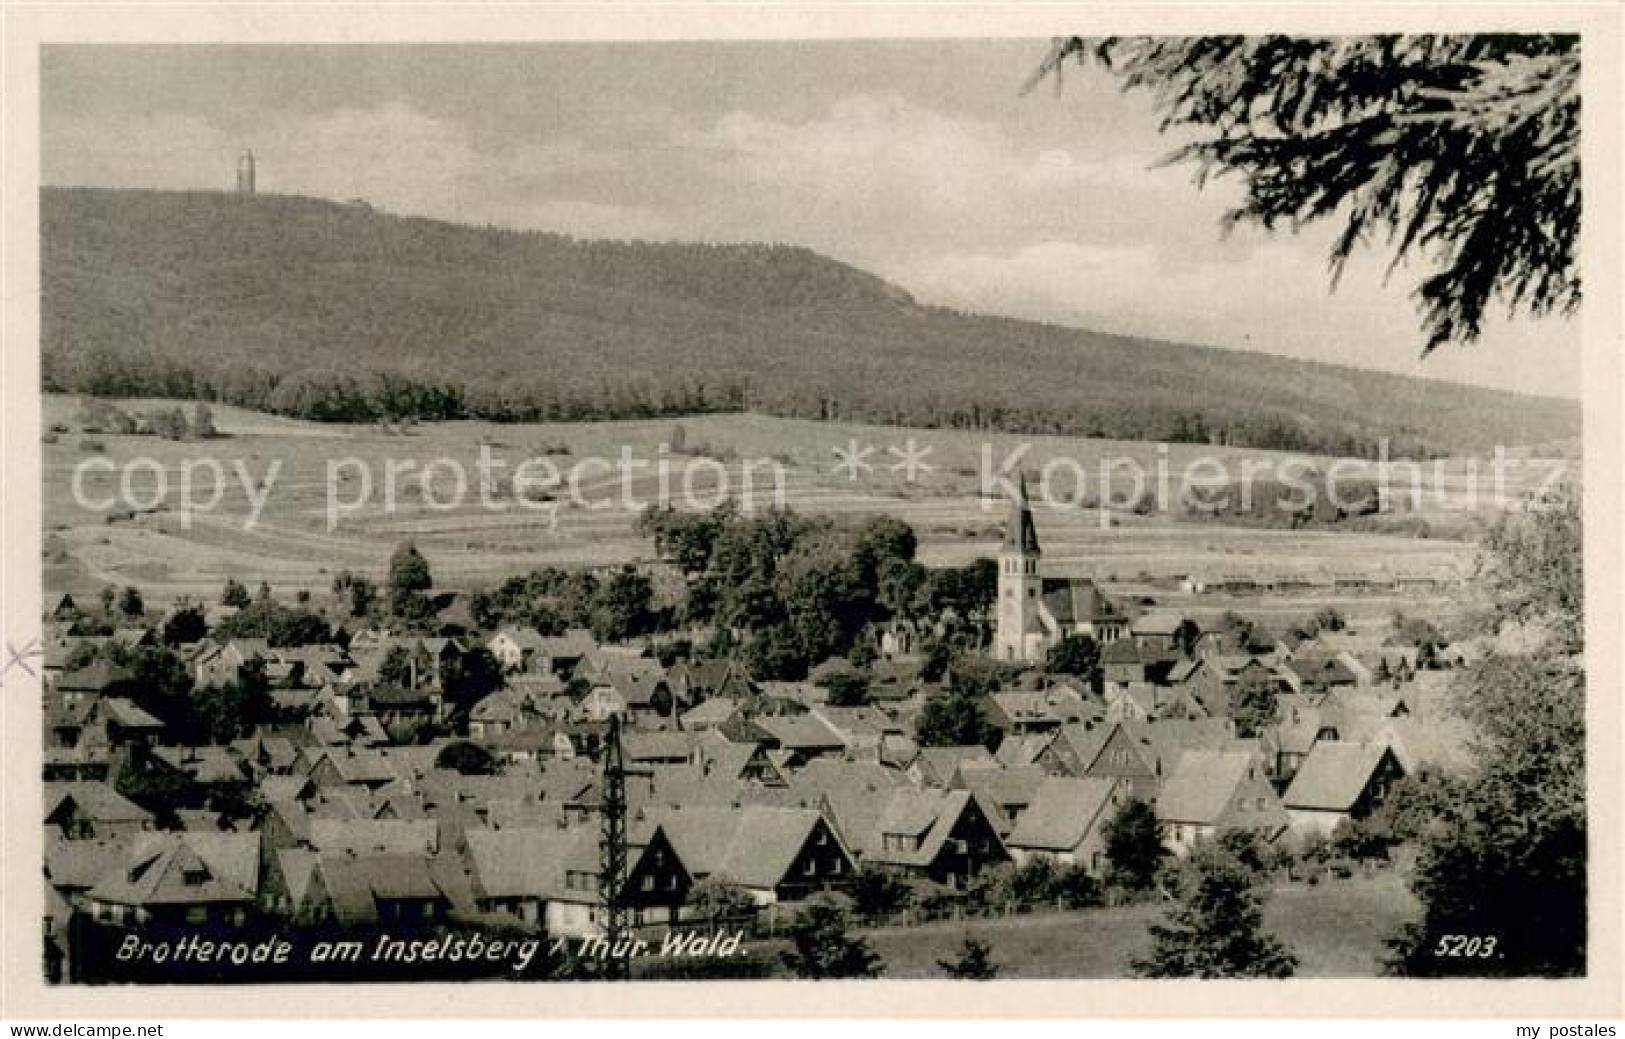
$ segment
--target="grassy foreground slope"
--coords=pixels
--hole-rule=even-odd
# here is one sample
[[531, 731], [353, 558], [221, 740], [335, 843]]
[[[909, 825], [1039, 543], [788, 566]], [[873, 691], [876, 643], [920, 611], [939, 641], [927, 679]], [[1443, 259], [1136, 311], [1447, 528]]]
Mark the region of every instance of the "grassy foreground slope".
[[784, 246], [616, 243], [396, 217], [366, 207], [299, 197], [48, 188], [42, 192], [43, 376], [45, 389], [127, 396], [203, 397], [309, 419], [363, 419], [379, 414], [555, 421], [749, 410], [789, 417], [1163, 440], [1215, 437], [1246, 446], [1366, 455], [1379, 438], [1443, 454], [1577, 436], [1579, 415], [1575, 402], [1531, 397], [1259, 355], [1123, 337], [925, 307], [875, 276], [802, 249]]

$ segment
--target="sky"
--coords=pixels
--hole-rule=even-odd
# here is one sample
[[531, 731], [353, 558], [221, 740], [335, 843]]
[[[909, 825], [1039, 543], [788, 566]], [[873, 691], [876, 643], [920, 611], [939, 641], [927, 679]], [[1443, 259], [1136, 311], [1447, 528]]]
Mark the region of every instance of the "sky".
[[1179, 142], [1161, 134], [1148, 97], [1123, 93], [1105, 72], [1070, 68], [1059, 89], [1018, 90], [1048, 48], [1042, 40], [740, 43], [272, 46], [47, 46], [42, 53], [41, 178], [48, 185], [230, 190], [241, 150], [254, 150], [260, 191], [366, 201], [391, 212], [589, 237], [797, 243], [878, 274], [926, 302], [1120, 333], [1266, 352], [1534, 393], [1579, 396], [1578, 321], [1496, 318], [1480, 342], [1419, 355], [1423, 337], [1411, 293], [1424, 271], [1404, 266], [1385, 281], [1386, 252], [1361, 252], [1332, 292], [1326, 257], [1336, 227], [1224, 231], [1221, 218], [1240, 198], [1240, 185], [1223, 179], [1198, 189], [1190, 167], [1160, 164]]

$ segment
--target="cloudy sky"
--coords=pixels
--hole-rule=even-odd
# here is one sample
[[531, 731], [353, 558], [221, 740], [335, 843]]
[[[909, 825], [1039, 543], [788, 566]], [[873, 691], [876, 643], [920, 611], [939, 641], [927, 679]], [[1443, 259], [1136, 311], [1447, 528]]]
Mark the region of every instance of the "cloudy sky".
[[42, 179], [46, 184], [229, 190], [238, 151], [254, 149], [261, 191], [366, 199], [381, 209], [462, 221], [622, 238], [799, 243], [878, 273], [928, 302], [1113, 331], [1255, 350], [1548, 394], [1579, 395], [1578, 324], [1559, 320], [1499, 321], [1479, 344], [1419, 360], [1421, 335], [1409, 294], [1420, 273], [1402, 269], [1384, 286], [1385, 254], [1363, 256], [1331, 293], [1325, 259], [1333, 229], [1222, 234], [1219, 220], [1239, 189], [1221, 181], [1198, 192], [1190, 168], [1156, 166], [1176, 142], [1158, 134], [1150, 104], [1098, 72], [1070, 70], [1059, 95], [1047, 87], [1023, 98], [1017, 89], [1047, 48], [1042, 41], [934, 42], [491, 46], [173, 47], [46, 47], [42, 61]]

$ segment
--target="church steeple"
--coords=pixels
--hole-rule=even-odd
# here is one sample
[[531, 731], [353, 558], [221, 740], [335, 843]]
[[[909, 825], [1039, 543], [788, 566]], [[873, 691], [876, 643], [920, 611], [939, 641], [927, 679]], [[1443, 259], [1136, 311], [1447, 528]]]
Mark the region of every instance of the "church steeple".
[[1024, 473], [1018, 473], [1016, 496], [1012, 499], [1003, 548], [1004, 553], [1017, 553], [1024, 556], [1037, 556], [1041, 552], [1027, 494]]
[[1031, 661], [1041, 657], [1044, 626], [1040, 616], [1039, 598], [1043, 589], [1043, 580], [1039, 573], [1041, 551], [1023, 474], [1018, 474], [1016, 495], [1013, 499], [1003, 544], [999, 553], [998, 600], [995, 640], [995, 653], [998, 658], [1009, 661]]

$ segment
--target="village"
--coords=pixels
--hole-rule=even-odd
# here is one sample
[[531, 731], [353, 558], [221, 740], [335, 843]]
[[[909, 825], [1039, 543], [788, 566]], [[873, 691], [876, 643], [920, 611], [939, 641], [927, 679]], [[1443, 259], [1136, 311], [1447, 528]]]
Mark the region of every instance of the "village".
[[[540, 618], [525, 595], [586, 580], [568, 575], [512, 581], [488, 595], [435, 595], [427, 563], [409, 544], [396, 553], [386, 587], [347, 573], [327, 598], [284, 604], [230, 581], [221, 602], [147, 610], [137, 589], [106, 590], [99, 605], [63, 596], [47, 619], [44, 645], [46, 958], [56, 980], [122, 980], [101, 950], [130, 933], [450, 933], [463, 929], [588, 941], [614, 930], [745, 925], [770, 934], [807, 904], [834, 896], [861, 923], [907, 923], [987, 911], [1070, 910], [1158, 897], [1158, 872], [1208, 840], [1242, 841], [1261, 872], [1300, 879], [1403, 866], [1419, 824], [1410, 791], [1465, 765], [1470, 732], [1449, 706], [1448, 685], [1479, 649], [1413, 617], [1358, 631], [1328, 607], [1281, 631], [1232, 612], [1200, 619], [1102, 591], [1091, 579], [1048, 577], [1026, 488], [1012, 502], [998, 559], [931, 573], [915, 564], [908, 525], [879, 518], [857, 533], [854, 571], [879, 593], [812, 600], [813, 622], [847, 624], [844, 653], [796, 665], [749, 633], [757, 622], [711, 623], [709, 641], [648, 613], [649, 582], [626, 567], [598, 582], [588, 626]], [[695, 599], [711, 594], [733, 518], [665, 513], [642, 524]], [[625, 863], [606, 874], [606, 817], [619, 811]]]

